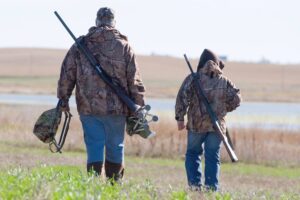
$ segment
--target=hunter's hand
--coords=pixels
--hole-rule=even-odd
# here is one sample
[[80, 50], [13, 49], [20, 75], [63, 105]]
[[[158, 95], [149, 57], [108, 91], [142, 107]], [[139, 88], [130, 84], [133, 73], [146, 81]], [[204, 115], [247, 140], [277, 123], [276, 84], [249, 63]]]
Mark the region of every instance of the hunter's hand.
[[69, 106], [68, 101], [62, 101], [59, 107], [59, 109], [63, 112], [70, 111], [70, 110]]
[[186, 126], [185, 127], [185, 122], [183, 121], [177, 121], [178, 130], [180, 131], [184, 129]]
[[64, 107], [60, 107], [60, 110], [63, 112], [70, 111], [69, 105], [68, 105]]

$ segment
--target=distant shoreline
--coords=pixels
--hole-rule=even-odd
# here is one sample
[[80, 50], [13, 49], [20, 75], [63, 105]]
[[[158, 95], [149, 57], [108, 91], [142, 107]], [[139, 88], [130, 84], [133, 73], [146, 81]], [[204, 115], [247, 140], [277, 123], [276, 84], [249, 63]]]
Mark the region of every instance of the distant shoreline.
[[[233, 112], [228, 113], [227, 117], [228, 121], [228, 126], [240, 127], [244, 128], [255, 127], [260, 127], [265, 129], [296, 130], [300, 130], [300, 124], [297, 122], [300, 117], [300, 103], [289, 103], [267, 102], [242, 102], [241, 106]], [[21, 94], [0, 94], [0, 105], [6, 104], [13, 105], [44, 106], [55, 107], [58, 100], [55, 95], [43, 95]], [[158, 113], [163, 116], [168, 120], [174, 120], [174, 114], [175, 98], [147, 98], [146, 103], [150, 105], [152, 109], [151, 110], [152, 113]], [[73, 94], [70, 99], [70, 107], [76, 108], [75, 98]]]
[[[17, 93], [40, 94], [55, 94], [60, 71], [60, 67], [66, 53], [67, 49], [25, 48], [0, 48], [0, 93]], [[225, 62], [224, 75], [231, 79], [241, 91], [243, 100], [249, 102], [257, 101], [262, 102], [300, 102], [300, 81], [299, 77], [300, 71], [300, 65], [281, 65], [265, 63]], [[146, 96], [149, 98], [175, 98], [182, 82], [189, 72], [184, 59], [170, 56], [154, 55], [149, 56], [137, 55], [137, 61], [139, 65], [141, 77], [146, 87]], [[191, 63], [194, 68], [197, 66], [198, 58], [191, 59]]]

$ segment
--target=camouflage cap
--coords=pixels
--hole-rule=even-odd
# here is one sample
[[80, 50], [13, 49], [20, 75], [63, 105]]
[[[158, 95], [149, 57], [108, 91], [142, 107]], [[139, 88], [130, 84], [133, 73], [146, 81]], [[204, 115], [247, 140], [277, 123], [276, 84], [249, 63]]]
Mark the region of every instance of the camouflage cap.
[[97, 13], [96, 24], [96, 26], [107, 25], [114, 27], [115, 26], [115, 22], [114, 17], [115, 19], [115, 13], [112, 9], [107, 7], [102, 7], [104, 8], [100, 8]]

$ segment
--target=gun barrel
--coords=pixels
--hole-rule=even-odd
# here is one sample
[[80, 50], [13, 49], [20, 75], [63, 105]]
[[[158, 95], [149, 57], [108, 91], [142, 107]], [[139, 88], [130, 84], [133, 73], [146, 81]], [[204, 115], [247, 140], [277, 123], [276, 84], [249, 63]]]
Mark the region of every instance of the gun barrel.
[[184, 56], [184, 57], [192, 74], [194, 74], [193, 70], [189, 61], [185, 53]]
[[199, 79], [198, 76], [196, 76], [192, 69], [191, 65], [185, 53], [184, 56], [184, 57], [189, 67], [191, 72], [193, 75], [194, 83], [197, 90], [196, 93], [198, 98], [199, 104], [204, 103], [205, 106], [210, 117], [212, 123], [215, 130], [221, 137], [224, 145], [232, 161], [233, 162], [237, 162], [238, 160], [237, 156], [228, 142], [228, 140], [225, 134], [223, 134], [222, 130], [219, 124], [219, 121], [216, 115], [213, 111], [202, 89], [198, 79]]
[[65, 23], [64, 21], [60, 16], [57, 11], [54, 11], [54, 13], [59, 20], [65, 28], [69, 34], [70, 34], [74, 41], [75, 40], [76, 42], [76, 37], [75, 36]]
[[103, 69], [95, 58], [86, 47], [81, 42], [81, 38], [77, 39], [75, 36], [60, 16], [57, 11], [54, 11], [54, 13], [59, 20], [75, 42], [78, 48], [86, 57], [89, 61], [90, 63], [95, 69], [97, 73], [107, 85], [113, 89], [118, 96], [127, 106], [132, 112], [137, 112], [140, 108], [140, 106], [136, 104], [126, 95], [124, 91], [120, 89], [118, 85], [113, 82], [112, 80]]

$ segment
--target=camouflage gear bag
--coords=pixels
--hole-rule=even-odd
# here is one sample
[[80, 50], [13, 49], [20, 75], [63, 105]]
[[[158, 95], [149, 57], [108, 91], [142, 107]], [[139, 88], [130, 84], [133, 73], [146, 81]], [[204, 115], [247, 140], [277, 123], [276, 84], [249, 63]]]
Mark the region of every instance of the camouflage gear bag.
[[[152, 115], [147, 112], [152, 108], [148, 105], [146, 105], [139, 110], [141, 111], [138, 111], [137, 116], [135, 116], [127, 117], [126, 124], [126, 132], [131, 136], [135, 134], [139, 135], [144, 138], [146, 139], [155, 136], [156, 133], [150, 130], [150, 128], [148, 124], [152, 121], [158, 121], [158, 117], [156, 115]], [[149, 116], [152, 118], [150, 120], [146, 118]]]
[[42, 113], [35, 124], [33, 132], [42, 142], [46, 143], [50, 143], [53, 139], [55, 136], [58, 129], [58, 127], [61, 121], [62, 112], [59, 112], [57, 108], [53, 108]]
[[[59, 108], [61, 101], [59, 101], [56, 108], [51, 109], [46, 111], [41, 114], [34, 126], [33, 132], [41, 141], [45, 143], [49, 143], [49, 148], [51, 152], [61, 152], [61, 150], [65, 141], [66, 136], [69, 128], [69, 124], [72, 116], [70, 112], [66, 111], [64, 112], [65, 116], [64, 124], [61, 133], [60, 138], [58, 143], [57, 143], [55, 138], [62, 116], [62, 112]], [[53, 147], [54, 144], [54, 149]]]

